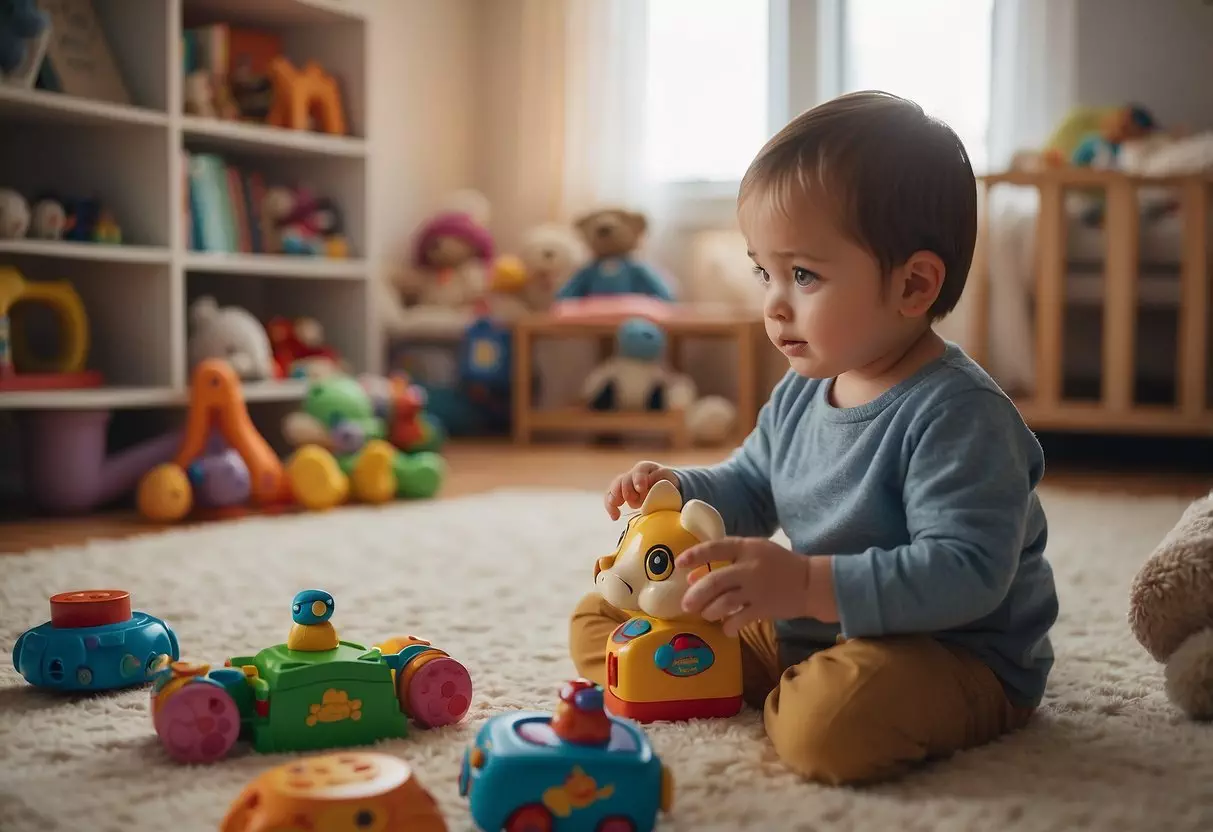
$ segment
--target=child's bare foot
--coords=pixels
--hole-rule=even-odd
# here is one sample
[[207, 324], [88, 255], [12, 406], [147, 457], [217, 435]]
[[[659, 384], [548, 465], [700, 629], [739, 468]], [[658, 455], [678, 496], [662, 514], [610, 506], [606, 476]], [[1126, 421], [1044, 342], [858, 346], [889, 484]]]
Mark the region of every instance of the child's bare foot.
[[604, 501], [609, 516], [614, 520], [620, 519], [620, 506], [626, 503], [632, 508], [639, 508], [649, 491], [656, 482], [663, 480], [671, 482], [677, 488], [681, 488], [676, 474], [670, 469], [655, 462], [643, 461], [638, 463], [629, 471], [615, 478], [607, 492]]

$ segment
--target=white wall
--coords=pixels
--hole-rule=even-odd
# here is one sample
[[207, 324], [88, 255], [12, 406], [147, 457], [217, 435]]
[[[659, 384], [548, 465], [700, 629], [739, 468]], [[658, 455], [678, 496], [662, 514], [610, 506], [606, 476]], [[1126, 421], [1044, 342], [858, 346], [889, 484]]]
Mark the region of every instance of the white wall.
[[1213, 74], [1213, 5], [1203, 0], [1078, 0], [1077, 94], [1081, 105], [1113, 105], [1133, 101], [1148, 107], [1164, 125], [1183, 124], [1193, 129], [1213, 129], [1213, 94], [1208, 87]]
[[478, 65], [476, 34], [477, 20], [482, 10], [478, 0], [381, 0], [371, 35], [369, 66], [372, 135], [375, 148], [371, 179], [372, 227], [377, 250], [372, 256], [389, 257], [407, 243], [414, 229], [448, 191], [473, 184], [475, 160], [476, 109], [479, 105], [476, 80]]

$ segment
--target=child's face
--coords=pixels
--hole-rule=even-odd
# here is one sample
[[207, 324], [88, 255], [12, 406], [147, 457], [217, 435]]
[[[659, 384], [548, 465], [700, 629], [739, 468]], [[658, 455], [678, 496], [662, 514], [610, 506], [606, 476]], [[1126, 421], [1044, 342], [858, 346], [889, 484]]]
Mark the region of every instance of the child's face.
[[784, 353], [794, 371], [808, 378], [830, 378], [874, 363], [906, 339], [916, 321], [903, 315], [897, 299], [902, 288], [898, 279], [883, 280], [878, 260], [839, 230], [830, 205], [806, 195], [784, 212], [764, 207], [764, 195], [757, 195], [739, 211], [740, 224], [763, 292], [766, 331], [772, 343]]

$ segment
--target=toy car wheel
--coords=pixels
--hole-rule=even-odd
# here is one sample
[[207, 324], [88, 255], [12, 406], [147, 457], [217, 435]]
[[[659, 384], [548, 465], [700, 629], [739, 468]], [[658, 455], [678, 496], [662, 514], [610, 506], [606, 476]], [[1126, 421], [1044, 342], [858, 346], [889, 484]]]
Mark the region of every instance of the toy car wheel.
[[469, 672], [461, 663], [451, 658], [443, 656], [429, 661], [419, 667], [406, 686], [401, 704], [407, 713], [424, 727], [435, 728], [458, 722], [467, 712], [470, 706], [472, 691], [472, 684]]
[[154, 727], [166, 751], [177, 761], [189, 763], [209, 763], [223, 758], [234, 744], [239, 734], [240, 718], [235, 702], [223, 688], [206, 682], [191, 682], [172, 693], [155, 714]]
[[529, 804], [518, 808], [509, 816], [503, 826], [504, 832], [551, 832], [554, 827], [554, 820], [550, 811], [545, 807], [539, 804]]
[[635, 832], [636, 827], [631, 819], [625, 816], [610, 816], [602, 820], [596, 828], [596, 832]]

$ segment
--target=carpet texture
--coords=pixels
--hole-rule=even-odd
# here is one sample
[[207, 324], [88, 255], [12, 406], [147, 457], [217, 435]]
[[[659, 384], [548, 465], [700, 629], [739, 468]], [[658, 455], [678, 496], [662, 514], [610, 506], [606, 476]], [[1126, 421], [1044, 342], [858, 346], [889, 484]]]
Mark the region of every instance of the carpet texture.
[[[61, 829], [121, 830], [212, 829], [245, 782], [284, 757], [256, 755], [240, 744], [229, 759], [208, 767], [185, 767], [166, 758], [151, 729], [146, 690], [87, 698], [48, 696], [23, 683], [7, 658], [19, 633], [49, 618], [48, 595], [71, 588], [116, 587], [131, 590], [135, 606], [171, 621], [187, 656], [213, 662], [286, 640], [290, 600], [300, 587], [324, 587], [336, 596], [335, 624], [342, 638], [368, 644], [406, 632], [426, 636], [469, 666], [477, 690], [467, 722], [382, 746], [408, 759], [439, 801], [453, 830], [471, 828], [455, 787], [460, 754], [484, 717], [510, 709], [553, 706], [557, 685], [574, 672], [566, 654], [566, 616], [582, 592], [592, 587], [592, 561], [611, 547], [620, 528], [605, 517], [597, 493], [509, 491], [447, 501], [284, 518], [257, 519], [0, 559], [0, 643], [6, 663], [0, 671], [0, 828], [10, 831]], [[1043, 496], [1052, 527], [1048, 552], [1058, 576], [1063, 614], [1055, 632], [1058, 658], [1045, 707], [1028, 729], [997, 743], [935, 764], [897, 783], [862, 790], [830, 789], [805, 784], [781, 767], [752, 710], [728, 721], [650, 727], [654, 745], [676, 775], [675, 807], [661, 829], [868, 830], [1169, 830], [1213, 829], [1213, 728], [1184, 721], [1163, 697], [1161, 672], [1132, 638], [1126, 624], [1127, 587], [1141, 562], [1178, 519], [1185, 501], [1047, 492]]]

